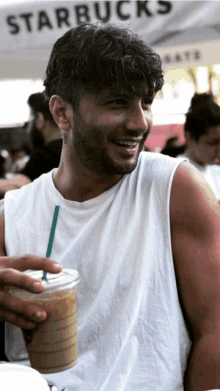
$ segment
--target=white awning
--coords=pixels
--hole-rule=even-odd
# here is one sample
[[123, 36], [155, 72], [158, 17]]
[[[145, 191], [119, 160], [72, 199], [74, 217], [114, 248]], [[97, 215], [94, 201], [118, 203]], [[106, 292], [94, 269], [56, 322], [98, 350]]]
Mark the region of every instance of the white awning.
[[46, 0], [42, 1], [38, 0], [21, 1], [17, 0], [0, 1], [0, 78], [43, 78], [49, 56], [54, 42], [69, 29], [78, 25], [83, 22], [94, 22], [103, 21], [128, 26], [142, 37], [149, 45], [154, 47], [163, 58], [164, 66], [186, 66], [190, 64], [197, 64], [219, 63], [218, 49], [220, 42], [220, 1], [216, 0], [206, 1], [181, 0], [169, 1], [158, 1], [154, 0], [148, 1], [94, 1], [72, 0], [66, 1]]

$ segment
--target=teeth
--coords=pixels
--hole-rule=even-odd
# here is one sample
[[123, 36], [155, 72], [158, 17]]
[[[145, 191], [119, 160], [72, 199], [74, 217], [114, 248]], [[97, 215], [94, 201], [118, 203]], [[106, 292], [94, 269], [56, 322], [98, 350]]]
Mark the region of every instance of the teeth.
[[125, 141], [120, 141], [118, 140], [114, 142], [117, 144], [127, 146], [136, 146], [137, 144], [137, 142]]

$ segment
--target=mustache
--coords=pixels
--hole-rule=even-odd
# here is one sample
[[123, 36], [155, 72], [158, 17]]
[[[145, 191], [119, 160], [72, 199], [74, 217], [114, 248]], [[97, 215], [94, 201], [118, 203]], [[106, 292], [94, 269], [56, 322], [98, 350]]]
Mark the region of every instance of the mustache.
[[147, 140], [146, 139], [150, 133], [151, 129], [150, 128], [146, 131], [141, 133], [139, 131], [133, 130], [126, 130], [125, 132], [121, 132], [117, 131], [117, 129], [110, 134], [109, 137], [110, 138], [122, 138], [128, 136], [126, 137], [133, 138], [142, 138], [143, 140]]

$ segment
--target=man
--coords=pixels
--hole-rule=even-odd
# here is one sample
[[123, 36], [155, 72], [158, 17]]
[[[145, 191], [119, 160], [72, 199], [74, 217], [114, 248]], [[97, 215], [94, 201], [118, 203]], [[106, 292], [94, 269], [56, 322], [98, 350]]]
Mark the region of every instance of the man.
[[16, 188], [19, 188], [30, 183], [44, 173], [49, 172], [52, 168], [57, 167], [59, 164], [62, 146], [62, 140], [60, 130], [57, 126], [50, 112], [48, 104], [42, 92], [38, 93], [35, 93], [29, 96], [28, 100], [28, 104], [31, 110], [32, 119], [29, 123], [28, 128], [28, 132], [30, 132], [31, 139], [34, 149], [24, 168], [14, 176], [7, 180], [0, 180], [0, 193], [5, 195], [6, 191]]
[[208, 93], [195, 93], [191, 100], [190, 106], [186, 115], [186, 120], [184, 125], [184, 129], [186, 144], [184, 151], [180, 151], [176, 156], [181, 159], [184, 158], [197, 168], [208, 183], [220, 204], [220, 169], [216, 162], [216, 161], [220, 156], [220, 106], [216, 103], [212, 94]]
[[[63, 133], [64, 141], [60, 166], [19, 190], [8, 192], [1, 204], [1, 274], [0, 319], [30, 330], [47, 316], [35, 306], [28, 306], [7, 292], [7, 285], [15, 285], [34, 292], [33, 281], [22, 272], [27, 269], [49, 269], [50, 262], [44, 259], [55, 205], [60, 206], [51, 257], [65, 267], [79, 270], [81, 281], [77, 286], [78, 348], [78, 360], [76, 366], [49, 377], [62, 388], [70, 384], [76, 390], [109, 391], [116, 390], [199, 391], [220, 387], [220, 351], [219, 347], [220, 293], [219, 277], [220, 269], [219, 234], [220, 230], [219, 207], [216, 199], [206, 182], [189, 163], [158, 154], [140, 152], [151, 127], [151, 104], [156, 93], [162, 87], [163, 81], [160, 58], [139, 38], [127, 30], [109, 25], [97, 26], [86, 24], [69, 31], [55, 43], [46, 72], [45, 87], [54, 119]], [[9, 324], [6, 334], [6, 354], [11, 360], [19, 358], [20, 341]]]

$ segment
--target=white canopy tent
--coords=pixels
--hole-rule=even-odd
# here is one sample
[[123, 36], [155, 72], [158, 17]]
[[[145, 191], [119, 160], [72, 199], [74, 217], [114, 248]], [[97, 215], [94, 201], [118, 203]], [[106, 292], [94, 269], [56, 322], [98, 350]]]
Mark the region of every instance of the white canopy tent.
[[[127, 26], [137, 33], [161, 55], [165, 69], [183, 68], [189, 65], [208, 65], [220, 62], [219, 50], [220, 46], [220, 0], [203, 1], [185, 0], [160, 1], [154, 0], [145, 1], [129, 0], [124, 1], [82, 0], [0, 0], [0, 104], [2, 108], [0, 122], [0, 127], [24, 123], [29, 118], [29, 109], [26, 102], [28, 97], [31, 93], [43, 90], [42, 82], [53, 43], [70, 28], [78, 25], [83, 22], [108, 22]], [[171, 107], [174, 113], [179, 110], [176, 106], [181, 107], [182, 119], [178, 123], [184, 120], [183, 114], [186, 110], [189, 103], [189, 97], [183, 101], [168, 102], [168, 106], [156, 99], [152, 108], [154, 116], [154, 124], [160, 124], [171, 123], [171, 119], [167, 114]], [[171, 112], [173, 124], [177, 122], [175, 116]]]
[[164, 66], [171, 67], [180, 64], [184, 66], [191, 64], [199, 64], [206, 65], [220, 62], [219, 48], [220, 44], [220, 0], [202, 1], [185, 0], [158, 1], [154, 0], [148, 1], [109, 1], [71, 0], [67, 1], [51, 0], [0, 0], [0, 79], [37, 78], [43, 78], [50, 52], [55, 41], [70, 28], [78, 25], [83, 22], [94, 22], [103, 21], [128, 26], [137, 33], [163, 57]]

